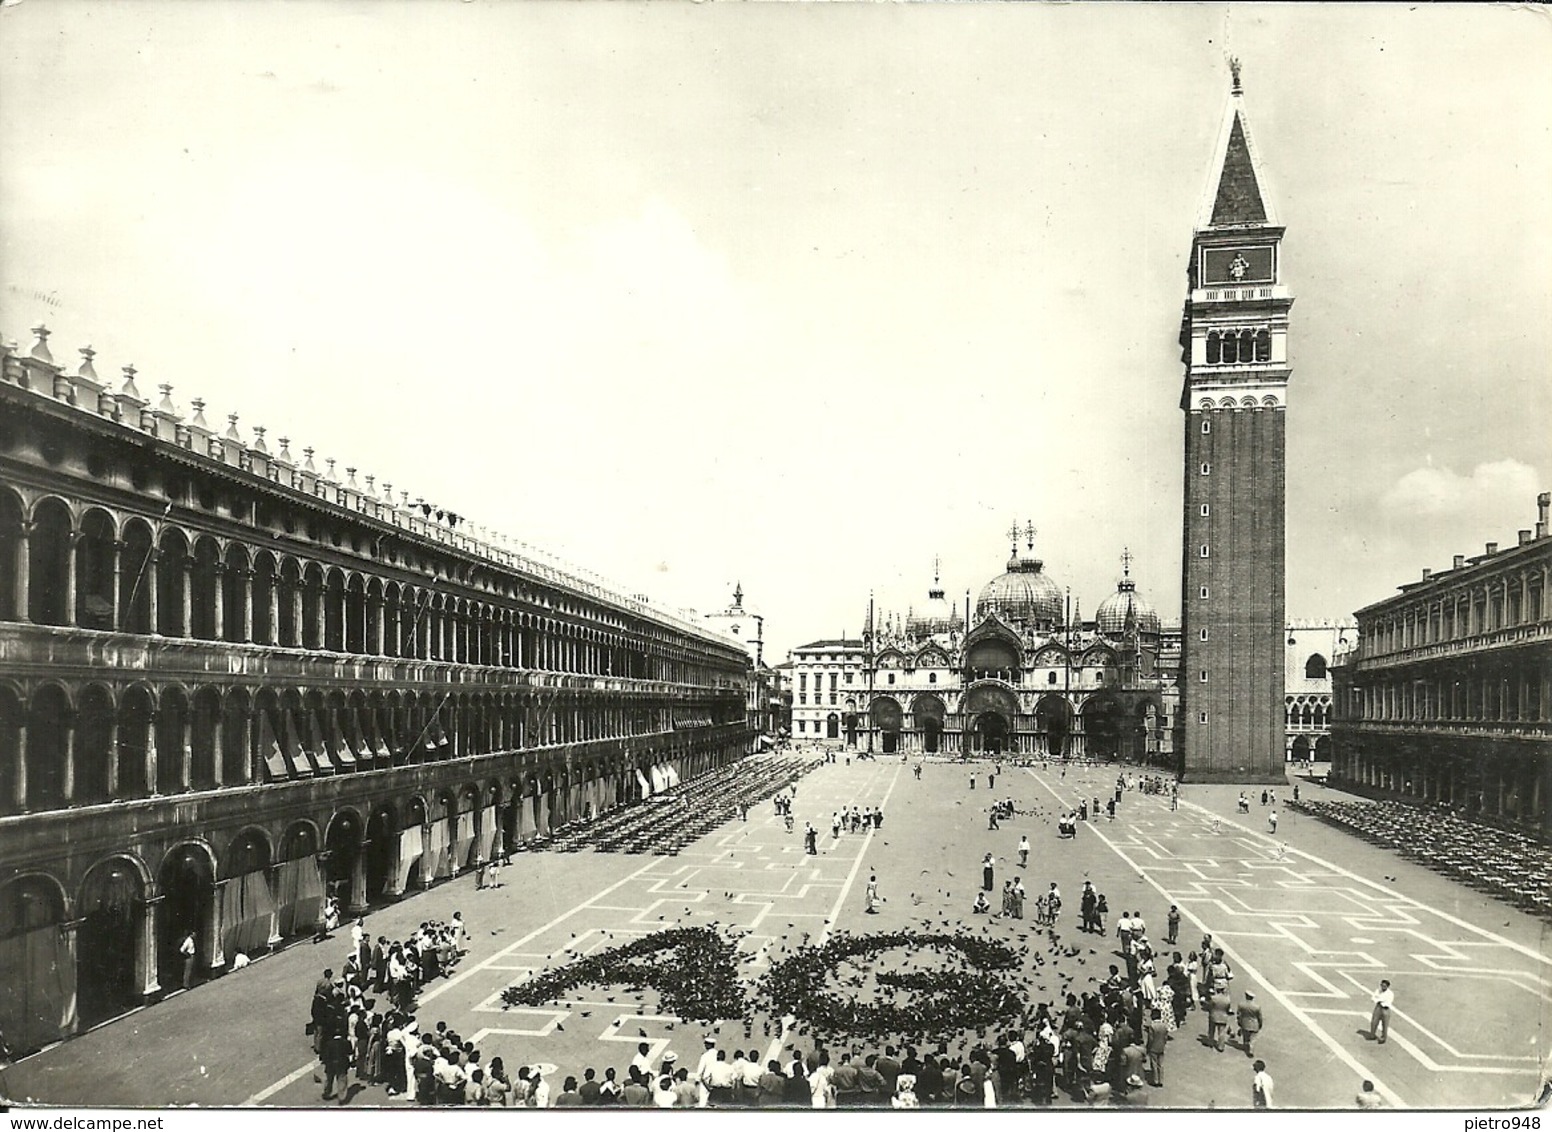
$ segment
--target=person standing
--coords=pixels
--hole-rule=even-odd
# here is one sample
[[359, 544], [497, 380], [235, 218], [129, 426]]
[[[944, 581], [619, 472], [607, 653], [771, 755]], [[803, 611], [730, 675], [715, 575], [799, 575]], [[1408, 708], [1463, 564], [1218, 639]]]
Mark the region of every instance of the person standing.
[[1254, 1040], [1263, 1027], [1263, 1018], [1261, 1008], [1252, 992], [1246, 991], [1243, 1002], [1238, 1011], [1238, 1022], [1242, 1041], [1247, 1057], [1252, 1057]]
[[1214, 989], [1209, 996], [1208, 1007], [1208, 1037], [1215, 1050], [1221, 1053], [1224, 1049], [1230, 1009], [1232, 1004], [1226, 989]]
[[1276, 809], [1272, 808], [1268, 815], [1268, 820], [1271, 834], [1277, 833], [1278, 815]]
[[881, 901], [876, 874], [870, 876], [866, 889], [866, 898], [865, 913], [870, 914], [877, 914], [878, 910], [877, 906]]
[[1143, 1042], [1147, 1059], [1149, 1084], [1154, 1087], [1163, 1087], [1163, 1062], [1168, 1042], [1170, 1038], [1169, 1027], [1160, 1009], [1153, 1009], [1143, 1025]]
[[1390, 1015], [1394, 1001], [1394, 994], [1389, 980], [1381, 979], [1378, 990], [1372, 995], [1373, 1008], [1368, 1036], [1379, 1044], [1384, 1044], [1388, 1037]]
[[1019, 868], [1026, 868], [1029, 855], [1031, 848], [1027, 834], [1021, 836], [1018, 848], [1019, 864]]
[[982, 863], [983, 881], [982, 890], [989, 893], [994, 891], [994, 859], [991, 853], [987, 852], [984, 857]]
[[1178, 933], [1181, 920], [1181, 915], [1176, 905], [1171, 905], [1167, 918], [1167, 932], [1165, 942], [1170, 945], [1175, 945], [1178, 941]]
[[1273, 1096], [1274, 1082], [1272, 1077], [1267, 1073], [1265, 1062], [1258, 1059], [1253, 1063], [1254, 1075], [1252, 1082], [1252, 1092], [1253, 1106], [1258, 1109], [1269, 1109], [1273, 1107]]
[[192, 988], [195, 971], [197, 950], [194, 933], [192, 931], [185, 934], [179, 945], [179, 953], [183, 961], [182, 984], [182, 989], [187, 990]]

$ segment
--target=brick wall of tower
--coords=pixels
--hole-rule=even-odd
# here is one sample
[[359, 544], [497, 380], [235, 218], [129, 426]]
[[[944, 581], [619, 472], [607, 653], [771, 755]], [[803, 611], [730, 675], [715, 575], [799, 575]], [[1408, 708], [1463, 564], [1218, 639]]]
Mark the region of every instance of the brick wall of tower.
[[1186, 413], [1180, 734], [1185, 778], [1192, 781], [1252, 781], [1282, 778], [1284, 761], [1282, 665], [1284, 620], [1285, 415], [1281, 409], [1221, 409]]

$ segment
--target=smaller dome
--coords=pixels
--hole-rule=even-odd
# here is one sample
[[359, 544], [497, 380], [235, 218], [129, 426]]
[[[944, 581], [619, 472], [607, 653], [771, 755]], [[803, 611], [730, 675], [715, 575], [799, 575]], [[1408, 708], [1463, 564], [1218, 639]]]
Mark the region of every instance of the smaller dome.
[[1130, 553], [1123, 553], [1123, 576], [1118, 580], [1116, 593], [1109, 596], [1101, 603], [1096, 613], [1096, 626], [1100, 633], [1112, 639], [1125, 638], [1134, 628], [1137, 633], [1157, 635], [1162, 630], [1159, 616], [1149, 603], [1136, 592], [1136, 582], [1129, 577]]
[[959, 628], [959, 619], [953, 606], [946, 600], [945, 593], [940, 583], [938, 564], [935, 559], [934, 583], [928, 592], [928, 602], [919, 614], [912, 608], [905, 628], [909, 636], [919, 639], [953, 632]]

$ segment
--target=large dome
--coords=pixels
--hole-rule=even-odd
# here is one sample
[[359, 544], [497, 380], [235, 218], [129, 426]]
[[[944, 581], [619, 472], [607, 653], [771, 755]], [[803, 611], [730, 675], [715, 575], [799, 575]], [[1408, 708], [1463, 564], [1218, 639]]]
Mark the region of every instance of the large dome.
[[1015, 627], [1024, 630], [1049, 630], [1063, 624], [1063, 594], [1061, 589], [1043, 570], [1043, 562], [1031, 556], [1015, 555], [1009, 561], [1005, 572], [987, 583], [980, 592], [976, 607], [977, 620], [994, 612]]
[[1100, 633], [1113, 639], [1125, 638], [1135, 625], [1136, 632], [1143, 634], [1158, 634], [1161, 628], [1159, 616], [1149, 603], [1136, 592], [1136, 583], [1126, 574], [1118, 582], [1117, 592], [1106, 598], [1099, 606], [1096, 615], [1096, 626]]

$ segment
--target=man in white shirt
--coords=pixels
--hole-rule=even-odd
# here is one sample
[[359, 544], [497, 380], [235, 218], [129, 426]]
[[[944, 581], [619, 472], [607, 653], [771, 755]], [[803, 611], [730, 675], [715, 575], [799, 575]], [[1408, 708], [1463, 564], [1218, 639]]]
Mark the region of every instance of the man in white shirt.
[[1394, 1000], [1394, 995], [1389, 980], [1382, 979], [1377, 990], [1372, 997], [1373, 1005], [1369, 1036], [1380, 1044], [1384, 1044], [1388, 1038], [1389, 1020]]
[[717, 1060], [718, 1052], [715, 1047], [715, 1038], [708, 1036], [704, 1040], [705, 1049], [696, 1067], [693, 1078], [698, 1087], [698, 1107], [706, 1108], [708, 1101], [708, 1091], [707, 1080], [709, 1069]]
[[1258, 1059], [1254, 1062], [1253, 1093], [1253, 1107], [1268, 1109], [1273, 1108], [1273, 1095], [1274, 1083], [1273, 1079], [1266, 1071], [1266, 1066], [1264, 1061]]
[[631, 1067], [636, 1069], [644, 1080], [651, 1081], [654, 1075], [650, 1046], [648, 1042], [640, 1042], [638, 1046], [638, 1051], [631, 1061]]
[[1020, 868], [1026, 868], [1031, 846], [1027, 835], [1022, 835], [1018, 847], [1019, 864]]

